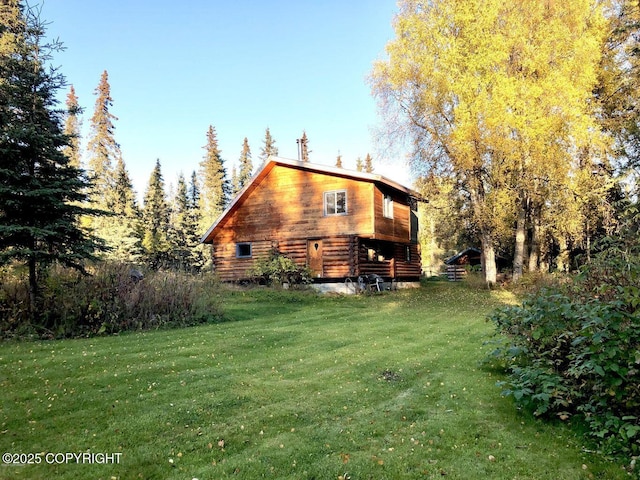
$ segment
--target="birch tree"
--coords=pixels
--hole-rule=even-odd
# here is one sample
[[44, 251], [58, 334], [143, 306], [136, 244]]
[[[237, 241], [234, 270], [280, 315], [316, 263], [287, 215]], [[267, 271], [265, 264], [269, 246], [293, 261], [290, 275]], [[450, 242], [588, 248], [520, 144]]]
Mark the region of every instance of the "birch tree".
[[517, 223], [516, 269], [521, 272], [527, 205], [546, 195], [549, 189], [564, 189], [577, 151], [599, 152], [603, 144], [588, 101], [596, 81], [605, 23], [599, 3], [591, 0], [571, 0], [567, 2], [524, 0], [507, 3], [500, 0], [436, 0], [426, 3], [415, 0], [403, 0], [394, 23], [397, 38], [387, 45], [388, 59], [376, 63], [371, 78], [373, 91], [379, 101], [390, 131], [412, 144], [414, 163], [432, 173], [446, 172], [455, 177], [468, 198], [474, 223], [481, 241], [485, 279], [489, 286], [496, 282], [496, 241], [504, 224]]

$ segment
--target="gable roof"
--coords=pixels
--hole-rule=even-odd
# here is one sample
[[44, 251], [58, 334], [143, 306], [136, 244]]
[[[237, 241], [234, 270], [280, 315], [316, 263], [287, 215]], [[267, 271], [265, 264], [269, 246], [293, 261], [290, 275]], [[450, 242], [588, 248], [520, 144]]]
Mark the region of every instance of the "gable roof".
[[273, 156], [269, 156], [262, 168], [255, 173], [247, 185], [241, 189], [226, 209], [201, 238], [200, 242], [205, 243], [208, 238], [218, 225], [224, 222], [228, 216], [232, 214], [240, 205], [244, 200], [262, 181], [271, 171], [276, 165], [312, 172], [370, 182], [384, 185], [409, 196], [416, 199], [421, 199], [421, 197], [417, 192], [402, 185], [381, 175], [371, 173], [361, 172], [335, 167], [316, 164]]

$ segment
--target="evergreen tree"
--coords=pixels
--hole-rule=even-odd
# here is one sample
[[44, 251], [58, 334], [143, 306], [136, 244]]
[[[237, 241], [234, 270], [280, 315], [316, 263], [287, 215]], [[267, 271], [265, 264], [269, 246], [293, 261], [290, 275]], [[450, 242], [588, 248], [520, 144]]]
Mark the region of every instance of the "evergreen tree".
[[196, 212], [196, 215], [199, 215], [200, 201], [200, 191], [197, 174], [195, 170], [192, 173], [189, 185], [188, 192], [189, 207], [192, 211]]
[[18, 0], [3, 1], [0, 11], [0, 265], [12, 262], [21, 262], [27, 265], [30, 297], [29, 311], [33, 320], [37, 320], [37, 304], [39, 289], [39, 278], [49, 263], [58, 262], [83, 270], [83, 260], [93, 257], [93, 252], [101, 246], [79, 227], [78, 216], [95, 213], [80, 206], [86, 198], [85, 192], [89, 185], [82, 171], [71, 164], [61, 149], [70, 146], [70, 138], [63, 133], [63, 111], [57, 108], [56, 92], [64, 85], [64, 77], [54, 69], [45, 66], [60, 47], [58, 43], [44, 44], [45, 28], [39, 17], [39, 11], [26, 7]]
[[81, 128], [81, 122], [79, 116], [81, 109], [73, 85], [72, 85], [66, 99], [67, 114], [64, 125], [64, 134], [69, 137], [69, 145], [63, 148], [63, 153], [70, 159], [70, 165], [76, 168], [81, 168], [81, 154], [80, 150], [81, 136], [80, 132]]
[[93, 227], [104, 239], [110, 250], [105, 257], [122, 261], [133, 262], [137, 261], [142, 253], [140, 229], [140, 214], [131, 180], [123, 159], [118, 157], [114, 172], [114, 183], [109, 202], [112, 207], [110, 211], [112, 215], [93, 223]]
[[192, 226], [188, 232], [188, 242], [194, 246], [192, 250], [192, 263], [195, 270], [200, 270], [204, 263], [204, 245], [200, 243], [201, 230], [200, 195], [199, 185], [196, 171], [193, 171], [191, 177], [188, 188], [188, 201], [189, 221]]
[[364, 171], [367, 173], [372, 173], [374, 169], [372, 163], [372, 159], [369, 153], [367, 153], [364, 163]]
[[278, 149], [275, 145], [275, 141], [271, 136], [269, 128], [267, 127], [265, 132], [265, 136], [259, 157], [258, 157], [261, 162], [261, 165], [264, 165], [266, 161], [269, 156], [278, 156]]
[[232, 195], [235, 196], [238, 192], [240, 189], [239, 184], [239, 180], [236, 166], [235, 165], [232, 167], [231, 180], [231, 187]]
[[334, 165], [338, 168], [343, 168], [342, 159], [341, 155], [339, 154], [336, 159], [336, 165]]
[[181, 171], [178, 177], [175, 196], [172, 203], [171, 222], [171, 227], [169, 231], [169, 240], [171, 248], [171, 256], [176, 267], [182, 269], [187, 269], [190, 262], [190, 253], [187, 241], [187, 235], [186, 228], [189, 218], [189, 202], [186, 182], [184, 176]]
[[144, 203], [142, 215], [142, 225], [143, 233], [142, 246], [147, 260], [152, 268], [157, 268], [165, 266], [169, 249], [169, 245], [167, 234], [169, 227], [169, 219], [170, 211], [166, 200], [164, 180], [161, 171], [161, 166], [159, 158], [150, 176], [148, 185], [144, 197]]
[[308, 149], [308, 138], [306, 132], [307, 131], [303, 131], [303, 134], [300, 140], [301, 156], [302, 161], [304, 162], [308, 162], [309, 160], [309, 155], [310, 151]]
[[358, 157], [356, 161], [356, 170], [359, 172], [363, 172], [364, 168], [363, 162], [362, 161], [360, 157]]
[[245, 136], [243, 143], [242, 151], [240, 156], [239, 163], [240, 167], [238, 175], [238, 191], [245, 187], [244, 186], [248, 184], [251, 178], [253, 170], [252, 157], [250, 148], [248, 142], [248, 140]]
[[113, 104], [110, 91], [110, 85], [108, 81], [108, 74], [106, 70], [102, 74], [100, 82], [95, 92], [97, 96], [94, 113], [90, 121], [92, 135], [88, 143], [88, 168], [94, 184], [95, 188], [92, 198], [96, 205], [101, 208], [110, 209], [109, 200], [114, 182], [114, 163], [121, 157], [120, 146], [115, 140], [114, 133], [115, 129], [114, 122], [118, 118], [109, 112]]
[[[179, 173], [175, 197], [173, 202], [172, 223], [170, 231], [171, 255], [175, 267], [185, 271], [197, 271], [201, 266], [201, 255], [199, 251], [198, 218], [194, 215], [193, 190], [192, 185], [188, 188], [183, 174]], [[192, 183], [194, 179], [192, 175]]]
[[111, 200], [112, 206], [112, 212], [119, 216], [135, 217], [138, 212], [138, 208], [135, 193], [131, 179], [122, 158], [118, 158], [114, 172], [114, 182], [113, 195]]
[[230, 194], [230, 186], [223, 160], [218, 145], [216, 132], [214, 126], [209, 126], [207, 134], [207, 143], [205, 147], [206, 153], [204, 159], [200, 164], [201, 170], [202, 185], [201, 200], [201, 208], [202, 220], [205, 228], [208, 228], [223, 211], [227, 206]]

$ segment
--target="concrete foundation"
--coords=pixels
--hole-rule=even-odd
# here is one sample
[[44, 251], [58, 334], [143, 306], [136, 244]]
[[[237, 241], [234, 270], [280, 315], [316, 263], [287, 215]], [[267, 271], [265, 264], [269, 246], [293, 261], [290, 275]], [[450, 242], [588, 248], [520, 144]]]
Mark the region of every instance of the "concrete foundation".
[[[346, 295], [359, 293], [357, 282], [348, 284], [344, 282], [337, 282], [333, 283], [314, 283], [309, 286], [320, 293], [346, 294]], [[382, 290], [385, 291], [400, 289], [415, 288], [420, 288], [420, 284], [419, 280], [414, 282], [383, 282], [381, 285]]]

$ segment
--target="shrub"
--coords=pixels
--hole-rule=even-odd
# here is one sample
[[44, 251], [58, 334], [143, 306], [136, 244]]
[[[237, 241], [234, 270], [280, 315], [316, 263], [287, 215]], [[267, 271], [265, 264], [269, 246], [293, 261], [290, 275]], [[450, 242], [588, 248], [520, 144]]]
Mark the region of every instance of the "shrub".
[[4, 335], [22, 336], [30, 334], [48, 338], [72, 337], [176, 326], [186, 326], [213, 321], [219, 321], [222, 317], [220, 304], [215, 295], [216, 285], [212, 277], [168, 271], [152, 271], [140, 281], [134, 276], [130, 266], [105, 262], [91, 267], [91, 275], [83, 275], [73, 270], [56, 267], [50, 269], [43, 285], [36, 319], [30, 319], [24, 308], [24, 299], [28, 293], [23, 282], [16, 278], [3, 282], [0, 292], [0, 310], [3, 314], [0, 324], [0, 331]]
[[502, 383], [505, 394], [512, 395], [520, 405], [530, 408], [535, 415], [556, 416], [564, 420], [576, 414], [585, 420], [591, 434], [607, 452], [634, 455], [640, 454], [640, 290], [640, 257], [621, 251], [615, 252], [610, 249], [598, 256], [569, 284], [546, 288], [531, 296], [519, 306], [502, 308], [490, 317], [505, 340], [501, 347], [494, 352], [494, 356], [502, 360], [509, 374], [508, 380]]
[[307, 266], [299, 266], [290, 258], [280, 253], [278, 249], [274, 248], [270, 251], [268, 256], [258, 259], [256, 263], [249, 272], [255, 282], [270, 285], [281, 285], [285, 283], [294, 286], [306, 285], [312, 283], [312, 273]]

